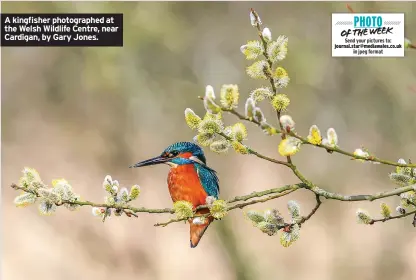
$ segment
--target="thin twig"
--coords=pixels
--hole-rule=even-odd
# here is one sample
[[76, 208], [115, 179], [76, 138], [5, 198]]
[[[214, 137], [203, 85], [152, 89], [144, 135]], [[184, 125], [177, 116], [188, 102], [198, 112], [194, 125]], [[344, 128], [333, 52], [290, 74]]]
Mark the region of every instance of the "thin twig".
[[[268, 64], [271, 71], [273, 70], [273, 62], [270, 58], [267, 52], [267, 48], [268, 46], [267, 42], [264, 37], [262, 32], [257, 12], [254, 11], [254, 9], [250, 9], [253, 14], [256, 20], [256, 27], [264, 49], [263, 54]], [[276, 87], [274, 79], [272, 75], [268, 75], [270, 76], [268, 78], [271, 85], [273, 93], [273, 95], [277, 95], [278, 91]], [[281, 115], [281, 111], [277, 109], [276, 113], [277, 121], [279, 125], [281, 131], [285, 131], [284, 130], [283, 126], [280, 120]], [[292, 161], [290, 156], [287, 156], [287, 162], [291, 164]], [[282, 140], [283, 140], [287, 137], [286, 136], [283, 132], [281, 135]]]
[[284, 161], [280, 161], [263, 155], [255, 151], [250, 148], [250, 154], [252, 154], [260, 158], [274, 163], [283, 165], [288, 166], [290, 166], [290, 163]]
[[321, 144], [313, 144], [311, 143], [306, 139], [301, 136], [300, 136], [294, 132], [288, 132], [289, 135], [298, 139], [302, 141], [303, 144], [307, 145], [311, 145], [317, 147], [322, 148], [330, 152], [334, 152], [348, 156], [354, 159], [357, 159], [371, 162], [375, 162], [383, 164], [392, 166], [407, 167], [415, 168], [416, 164], [403, 164], [396, 162], [381, 159], [374, 156], [365, 157], [361, 156], [354, 155], [353, 153], [349, 152], [346, 151], [339, 148]]
[[352, 13], [356, 13], [355, 12], [349, 4], [346, 5], [348, 10]]
[[123, 210], [124, 213], [129, 217], [133, 216], [137, 218], [138, 218], [138, 215], [135, 213], [127, 210]]
[[[163, 222], [154, 224], [155, 227], [165, 227], [170, 224], [172, 223], [181, 222], [187, 222], [185, 221], [189, 219], [190, 218], [173, 218], [175, 219], [171, 219], [166, 222]], [[206, 215], [202, 215], [194, 216], [194, 218], [197, 217], [206, 217], [210, 215], [208, 214], [204, 214]]]
[[[251, 148], [247, 148], [249, 149], [249, 154], [255, 155], [256, 156], [267, 161], [269, 161], [278, 164], [288, 166], [290, 166], [290, 163], [283, 161], [278, 160], [261, 154], [257, 152]], [[232, 138], [221, 132], [217, 134], [219, 135], [230, 141], [236, 141], [232, 139]]]
[[319, 188], [315, 186], [314, 188], [310, 189], [309, 190], [327, 199], [329, 199], [348, 202], [349, 201], [372, 201], [384, 198], [393, 196], [410, 191], [412, 191], [416, 190], [416, 184], [413, 185], [397, 188], [393, 190], [378, 193], [370, 195], [344, 195], [336, 193], [329, 192]]
[[301, 224], [302, 224], [309, 220], [317, 211], [321, 205], [322, 203], [321, 199], [320, 201], [320, 196], [316, 194], [315, 197], [316, 195], [316, 204], [315, 206], [307, 216], [301, 218], [303, 219], [298, 223]]
[[371, 225], [378, 222], [384, 222], [395, 219], [399, 219], [413, 214], [416, 214], [416, 210], [414, 210], [401, 215], [391, 216], [386, 218], [374, 219], [373, 219], [368, 223], [371, 224]]
[[265, 198], [260, 199], [252, 200], [248, 202], [240, 203], [232, 206], [227, 209], [228, 211], [239, 208], [240, 209], [241, 209], [249, 205], [260, 203], [262, 203], [284, 196], [293, 192], [297, 190], [299, 188], [297, 187], [293, 187], [295, 188], [277, 194], [271, 195]]
[[240, 201], [246, 201], [252, 198], [259, 197], [276, 193], [280, 193], [284, 192], [288, 190], [293, 190], [301, 188], [306, 188], [307, 186], [302, 183], [298, 183], [300, 184], [287, 185], [282, 187], [266, 190], [264, 191], [254, 192], [248, 195], [242, 196], [237, 196], [232, 199], [228, 200], [227, 203], [232, 203]]
[[[262, 34], [262, 31], [260, 25], [259, 17], [257, 13], [254, 9], [251, 9], [251, 11], [254, 16], [256, 20], [256, 27], [258, 31], [258, 34], [262, 42], [263, 46], [263, 56], [265, 57], [268, 64], [270, 68], [271, 71], [273, 64], [273, 63], [270, 59], [267, 53], [267, 43], [265, 39]], [[275, 94], [277, 93], [277, 89], [275, 85], [274, 80], [272, 76], [268, 76], [269, 80], [272, 87], [273, 93]]]
[[[298, 139], [302, 141], [302, 144], [315, 146], [316, 147], [322, 148], [328, 151], [337, 153], [345, 155], [355, 159], [358, 159], [371, 162], [377, 162], [383, 164], [392, 166], [416, 168], [416, 164], [412, 163], [413, 164], [403, 164], [396, 162], [381, 159], [373, 156], [367, 157], [357, 156], [350, 152], [348, 152], [337, 147], [333, 147], [321, 144], [314, 144], [310, 143], [307, 139], [299, 135], [292, 131], [290, 132], [285, 132], [289, 135]], [[241, 114], [234, 110], [231, 110], [227, 112], [229, 112], [234, 115], [238, 117], [239, 119], [251, 122], [257, 124], [255, 125], [259, 125], [260, 124], [256, 123], [249, 119], [245, 117]]]

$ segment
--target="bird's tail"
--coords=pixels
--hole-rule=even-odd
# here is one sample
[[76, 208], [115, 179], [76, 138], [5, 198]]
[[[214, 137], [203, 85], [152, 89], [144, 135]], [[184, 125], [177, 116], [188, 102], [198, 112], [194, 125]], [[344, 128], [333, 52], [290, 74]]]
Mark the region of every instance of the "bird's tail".
[[[190, 226], [190, 244], [191, 248], [195, 248], [197, 246], [206, 230], [212, 221], [214, 220], [213, 217], [209, 217], [207, 218], [206, 218], [203, 224], [195, 224], [192, 219], [189, 220]], [[203, 213], [208, 211], [204, 209], [206, 211], [201, 210], [201, 213], [197, 212], [199, 214], [205, 214]]]

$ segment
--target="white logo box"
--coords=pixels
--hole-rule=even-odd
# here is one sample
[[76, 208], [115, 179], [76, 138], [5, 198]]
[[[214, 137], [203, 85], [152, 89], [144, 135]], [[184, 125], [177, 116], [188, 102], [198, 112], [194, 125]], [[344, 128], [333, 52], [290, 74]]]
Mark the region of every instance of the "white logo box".
[[332, 57], [404, 57], [404, 13], [332, 13]]

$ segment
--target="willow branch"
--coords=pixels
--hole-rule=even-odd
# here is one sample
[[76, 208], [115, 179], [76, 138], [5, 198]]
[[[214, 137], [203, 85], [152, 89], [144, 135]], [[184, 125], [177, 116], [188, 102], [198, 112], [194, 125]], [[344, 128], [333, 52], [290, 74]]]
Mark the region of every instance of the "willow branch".
[[[288, 166], [288, 168], [291, 164], [287, 162], [278, 160], [261, 154], [250, 148], [248, 148], [249, 150], [249, 154], [255, 155], [256, 156], [267, 161], [278, 164]], [[234, 141], [232, 138], [221, 132], [217, 134], [219, 135], [230, 141]]]
[[[189, 219], [187, 218], [173, 218], [175, 219], [171, 219], [166, 222], [162, 222], [154, 224], [155, 227], [165, 227], [170, 224], [172, 223], [181, 222], [187, 222], [185, 221]], [[194, 218], [197, 217], [208, 217], [209, 215], [210, 214], [205, 214], [203, 215], [195, 215]]]
[[[413, 163], [405, 164], [400, 163], [382, 159], [374, 156], [364, 157], [355, 155], [352, 153], [341, 149], [337, 147], [333, 147], [321, 144], [314, 144], [310, 143], [307, 139], [299, 135], [292, 131], [290, 132], [283, 132], [302, 141], [302, 144], [309, 145], [324, 149], [330, 152], [334, 152], [348, 156], [354, 159], [362, 160], [371, 162], [375, 162], [391, 166], [406, 167], [416, 168], [416, 164]], [[246, 117], [235, 110], [225, 110], [234, 115], [240, 119], [246, 121], [251, 122], [259, 126], [260, 124]], [[283, 133], [280, 130], [279, 133]]]
[[[279, 188], [276, 188], [258, 192], [254, 192], [248, 195], [234, 197], [233, 199], [227, 200], [228, 204], [234, 203], [240, 201], [246, 201], [252, 198], [265, 196], [270, 195], [268, 197], [260, 199], [252, 200], [248, 202], [241, 203], [233, 205], [227, 208], [227, 212], [236, 209], [242, 209], [247, 206], [259, 203], [263, 203], [286, 195], [295, 191], [300, 188], [305, 187], [301, 182], [300, 184], [291, 185], [287, 185]], [[177, 222], [185, 221], [189, 218], [177, 218], [175, 219], [170, 219], [169, 221], [155, 224], [154, 226], [160, 226], [164, 227], [172, 223]], [[201, 205], [196, 208], [196, 210], [206, 209], [209, 208], [207, 205]], [[199, 217], [207, 217], [211, 214], [207, 213], [208, 214], [197, 215], [192, 218]]]
[[[264, 37], [263, 36], [262, 31], [260, 25], [259, 17], [257, 13], [254, 9], [251, 9], [251, 11], [254, 16], [256, 20], [256, 27], [258, 31], [258, 34], [262, 42], [263, 48], [263, 55], [265, 58], [270, 68], [271, 70], [273, 66], [273, 63], [267, 53], [267, 43]], [[277, 89], [275, 85], [273, 77], [270, 74], [268, 78], [272, 88], [274, 94], [277, 94]]]
[[[157, 214], [168, 213], [173, 214], [174, 210], [169, 208], [159, 209], [152, 209], [143, 207], [139, 207], [139, 208], [128, 205], [122, 205], [102, 203], [96, 203], [89, 201], [84, 201], [80, 200], [74, 201], [62, 200], [62, 202], [55, 205], [60, 206], [66, 204], [95, 207], [102, 208], [118, 209], [125, 210], [129, 211], [133, 213], [150, 213]], [[10, 185], [12, 188], [17, 190], [21, 190], [25, 192], [34, 194], [38, 197], [40, 197], [40, 195], [36, 192], [19, 186], [15, 184]]]
[[416, 164], [408, 163], [410, 164], [403, 164], [396, 162], [391, 161], [378, 158], [374, 156], [365, 157], [354, 155], [353, 153], [349, 152], [348, 152], [337, 147], [333, 147], [321, 144], [314, 144], [310, 143], [307, 139], [301, 136], [300, 136], [294, 132], [288, 132], [289, 135], [298, 139], [302, 141], [303, 144], [310, 145], [317, 147], [322, 148], [328, 151], [329, 152], [334, 152], [348, 156], [354, 159], [357, 159], [371, 162], [375, 162], [383, 164], [392, 166], [407, 167], [415, 168]]
[[263, 155], [255, 151], [250, 148], [250, 154], [254, 155], [260, 158], [274, 163], [283, 165], [288, 166], [290, 166], [290, 163], [282, 161], [277, 160]]
[[307, 186], [302, 183], [298, 183], [300, 184], [287, 185], [277, 188], [265, 190], [266, 191], [253, 192], [250, 194], [242, 196], [237, 196], [234, 198], [227, 201], [229, 203], [233, 203], [239, 201], [246, 201], [252, 198], [260, 197], [276, 193], [281, 193], [290, 190], [295, 190], [301, 188], [306, 188]]
[[[303, 183], [288, 185], [263, 191], [255, 192], [242, 196], [237, 196], [227, 201], [230, 204], [242, 201], [246, 201], [254, 198], [266, 196], [267, 197], [229, 206], [226, 210], [230, 211], [236, 209], [241, 209], [247, 206], [272, 200], [286, 195], [302, 188], [310, 191], [316, 194], [317, 200], [317, 204], [310, 214], [302, 219], [302, 223], [311, 218], [317, 211], [321, 203], [319, 197], [324, 197], [328, 199], [343, 201], [371, 201], [397, 195], [409, 191], [416, 190], [416, 184], [400, 188], [390, 191], [382, 192], [370, 195], [343, 195], [326, 191], [316, 186], [311, 187], [307, 184]], [[118, 205], [102, 203], [96, 203], [89, 201], [83, 201], [79, 200], [75, 201], [61, 200], [63, 201], [56, 206], [64, 205], [65, 203], [73, 205], [118, 209], [125, 211], [128, 216], [137, 213], [143, 213], [158, 214], [165, 213], [172, 214], [176, 212], [172, 209], [167, 208], [163, 209], [153, 209], [142, 207], [139, 208], [128, 205]], [[41, 196], [35, 191], [12, 184], [11, 187], [17, 190], [21, 190], [28, 193], [31, 193], [39, 197]], [[154, 225], [157, 226], [165, 226], [171, 223], [183, 221], [187, 219], [172, 219], [167, 222]], [[207, 205], [203, 205], [196, 208], [196, 210], [207, 208], [209, 207]], [[205, 216], [209, 216], [209, 213], [202, 215], [196, 215], [193, 217]], [[400, 218], [398, 216], [394, 218]]]
[[320, 196], [316, 194], [315, 197], [316, 195], [316, 204], [315, 206], [307, 216], [303, 217], [301, 221], [300, 220], [299, 224], [302, 224], [309, 220], [317, 211], [320, 207], [322, 203], [321, 199], [320, 201]]
[[370, 219], [372, 220], [368, 223], [371, 224], [371, 225], [378, 222], [385, 222], [390, 220], [403, 218], [407, 216], [409, 216], [413, 214], [416, 214], [416, 210], [412, 211], [411, 211], [404, 214], [393, 216], [388, 217], [384, 218], [376, 219]]
[[315, 186], [314, 188], [310, 189], [309, 190], [320, 196], [324, 197], [328, 199], [336, 200], [341, 201], [372, 201], [388, 197], [394, 196], [410, 191], [415, 191], [416, 189], [416, 184], [415, 184], [407, 186], [398, 188], [397, 188], [393, 190], [383, 192], [375, 193], [377, 194], [361, 195], [343, 195], [326, 191], [320, 188]]
[[[263, 55], [265, 58], [271, 70], [273, 67], [273, 62], [270, 58], [267, 52], [267, 48], [268, 46], [267, 42], [264, 37], [260, 26], [259, 15], [258, 17], [257, 11], [256, 13], [253, 8], [251, 11], [254, 16], [256, 20], [256, 27], [258, 31], [258, 34], [261, 40], [263, 47]], [[274, 96], [278, 93], [278, 89], [276, 87], [274, 79], [272, 75], [268, 75], [268, 79], [271, 85]], [[280, 123], [281, 111], [277, 109], [276, 113], [277, 121], [279, 125], [281, 131], [284, 131], [283, 126], [281, 122]], [[291, 164], [292, 161], [290, 156], [287, 156], [287, 162]], [[286, 138], [286, 134], [281, 134], [282, 141]]]
[[[302, 224], [309, 220], [315, 214], [322, 204], [320, 197], [324, 197], [327, 199], [349, 202], [358, 201], [372, 201], [388, 197], [395, 196], [402, 193], [414, 190], [416, 190], [416, 184], [414, 185], [398, 188], [394, 190], [366, 195], [345, 195], [329, 192], [316, 187], [311, 189], [305, 184], [292, 185], [284, 186], [280, 188], [272, 189], [260, 192], [255, 192], [249, 195], [237, 197], [227, 201], [229, 203], [249, 199], [255, 197], [267, 195], [271, 193], [278, 193], [262, 199], [253, 200], [245, 203], [242, 203], [231, 206], [226, 210], [230, 211], [236, 209], [241, 209], [249, 205], [261, 203], [284, 196], [301, 188], [305, 188], [315, 194], [316, 198], [316, 205], [307, 216], [303, 217], [299, 223]], [[416, 213], [416, 209], [415, 211], [409, 212], [403, 215], [394, 216], [387, 218], [372, 220], [375, 222], [401, 218]], [[186, 221], [188, 219], [184, 218], [182, 219], [172, 219], [166, 222], [154, 224], [156, 226], [163, 226], [176, 222]], [[209, 212], [208, 214], [196, 215], [193, 217], [209, 217]], [[197, 208], [198, 209], [208, 208], [204, 205]]]
[[240, 203], [232, 206], [227, 209], [229, 211], [235, 209], [241, 209], [249, 205], [257, 204], [258, 203], [262, 203], [284, 196], [293, 192], [297, 190], [299, 188], [297, 187], [293, 187], [293, 188], [278, 194], [271, 195], [265, 198], [260, 199], [252, 200], [248, 202]]

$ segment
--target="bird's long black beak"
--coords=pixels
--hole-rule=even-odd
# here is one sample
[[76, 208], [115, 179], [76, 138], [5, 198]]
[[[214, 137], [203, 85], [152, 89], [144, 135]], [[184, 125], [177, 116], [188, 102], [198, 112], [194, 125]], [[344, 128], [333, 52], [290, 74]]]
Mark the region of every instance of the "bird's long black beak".
[[165, 158], [163, 157], [159, 156], [140, 162], [139, 162], [131, 166], [130, 167], [130, 168], [134, 168], [147, 166], [159, 164], [165, 163], [170, 160], [168, 159], [170, 158]]

